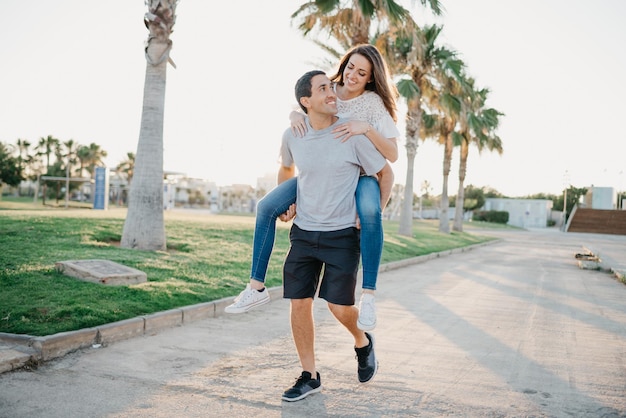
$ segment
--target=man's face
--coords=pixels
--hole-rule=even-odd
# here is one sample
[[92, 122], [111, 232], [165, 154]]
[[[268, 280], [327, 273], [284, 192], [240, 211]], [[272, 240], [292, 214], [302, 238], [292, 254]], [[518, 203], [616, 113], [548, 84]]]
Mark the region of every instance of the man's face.
[[311, 97], [306, 99], [308, 103], [304, 106], [308, 108], [309, 115], [313, 112], [318, 114], [331, 115], [337, 114], [336, 95], [332, 87], [332, 84], [328, 77], [320, 74], [313, 77], [311, 81], [312, 88], [311, 89]]

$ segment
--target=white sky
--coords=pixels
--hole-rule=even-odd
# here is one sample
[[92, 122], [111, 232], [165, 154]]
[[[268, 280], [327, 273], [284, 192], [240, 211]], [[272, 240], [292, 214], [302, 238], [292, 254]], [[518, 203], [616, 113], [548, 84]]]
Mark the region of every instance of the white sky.
[[[511, 197], [537, 193], [562, 193], [566, 170], [571, 184], [577, 187], [608, 186], [626, 190], [626, 137], [622, 122], [626, 109], [626, 23], [626, 2], [619, 0], [441, 0], [447, 12], [438, 22], [444, 24], [442, 41], [460, 53], [478, 86], [492, 90], [488, 104], [506, 114], [498, 132], [505, 150], [502, 156], [471, 150], [466, 185], [489, 186]], [[220, 185], [244, 182], [255, 186], [257, 177], [276, 172], [278, 150], [283, 130], [288, 127], [288, 113], [294, 106], [293, 85], [301, 74], [320, 65], [327, 56], [291, 26], [290, 16], [304, 0], [216, 2], [204, 0], [180, 0], [171, 56], [179, 68], [168, 67], [164, 135], [165, 169], [215, 181]], [[14, 144], [19, 137], [33, 143], [50, 134], [64, 141], [72, 139], [85, 146], [94, 141], [109, 153], [106, 163], [112, 168], [137, 148], [145, 70], [143, 45], [148, 33], [142, 22], [146, 8], [142, 0], [1, 0], [0, 31], [0, 141]], [[428, 179], [435, 195], [441, 193], [442, 150], [437, 144], [420, 144], [415, 167], [415, 188]], [[406, 156], [401, 137], [400, 159], [393, 165], [397, 183], [406, 183]], [[450, 194], [456, 194], [458, 157], [455, 151], [449, 187]], [[417, 5], [416, 14], [424, 11]]]

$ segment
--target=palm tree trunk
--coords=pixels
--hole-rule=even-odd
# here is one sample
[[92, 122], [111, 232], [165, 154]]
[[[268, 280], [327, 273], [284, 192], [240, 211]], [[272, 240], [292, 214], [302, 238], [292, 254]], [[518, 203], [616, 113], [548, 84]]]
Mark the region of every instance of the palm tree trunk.
[[[135, 248], [145, 250], [165, 250], [166, 246], [163, 207], [163, 126], [167, 60], [158, 59], [169, 50], [169, 45], [153, 39], [148, 46], [147, 53], [150, 58], [146, 66], [143, 106], [140, 133], [136, 156], [134, 179], [131, 185], [128, 206], [128, 212], [123, 231], [121, 246], [125, 248]], [[150, 61], [157, 63], [153, 65]]]
[[419, 104], [419, 98], [411, 100], [408, 104], [409, 108], [407, 113], [406, 134], [407, 166], [407, 170], [404, 191], [404, 195], [401, 210], [398, 234], [402, 235], [412, 237], [413, 233], [412, 229], [413, 223], [413, 196], [414, 164], [418, 146], [419, 130], [422, 117], [422, 110]]
[[463, 232], [464, 199], [464, 181], [466, 176], [467, 162], [469, 150], [469, 145], [466, 140], [462, 140], [461, 147], [459, 169], [459, 186], [456, 200], [455, 217], [453, 227], [453, 231]]
[[416, 141], [407, 141], [406, 145], [407, 151], [407, 169], [401, 213], [398, 234], [405, 236], [412, 237], [413, 233], [412, 228], [413, 224], [412, 220], [413, 216], [413, 193], [414, 163], [416, 155], [417, 146]]
[[135, 161], [135, 171], [130, 190], [127, 217], [125, 221], [121, 243], [121, 247], [147, 250], [166, 250], [164, 217], [163, 146], [163, 128], [167, 62], [175, 67], [169, 55], [172, 44], [170, 37], [176, 18], [175, 12], [178, 0], [145, 0], [150, 10], [145, 16], [144, 21], [150, 32], [146, 48], [146, 72], [140, 133]]
[[448, 182], [451, 165], [451, 162], [453, 147], [451, 134], [447, 134], [444, 144], [443, 180], [442, 194], [441, 198], [439, 231], [445, 233], [450, 233], [450, 229], [448, 213], [449, 209], [448, 186]]

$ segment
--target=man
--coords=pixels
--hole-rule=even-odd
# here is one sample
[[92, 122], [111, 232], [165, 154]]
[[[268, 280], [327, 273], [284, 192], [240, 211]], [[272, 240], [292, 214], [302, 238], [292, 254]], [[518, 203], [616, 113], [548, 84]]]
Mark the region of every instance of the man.
[[[385, 159], [364, 135], [357, 135], [345, 142], [335, 139], [332, 129], [343, 121], [337, 117], [336, 97], [330, 81], [323, 71], [306, 72], [295, 85], [296, 99], [306, 114], [310, 128], [303, 138], [295, 137], [291, 129], [285, 130], [281, 150], [282, 162], [278, 177], [279, 184], [295, 175], [295, 167], [298, 166], [297, 211], [290, 234], [291, 246], [283, 268], [284, 297], [291, 300], [290, 320], [293, 338], [303, 371], [293, 386], [284, 392], [282, 400], [295, 402], [321, 390], [321, 377], [316, 368], [314, 347], [315, 333], [312, 309], [313, 299], [319, 288], [319, 297], [325, 299], [332, 314], [353, 335], [358, 362], [357, 373], [360, 382], [367, 382], [373, 378], [378, 368], [372, 335], [361, 330], [357, 327], [358, 309], [354, 306], [356, 280], [359, 263], [359, 231], [356, 227], [356, 213], [355, 192], [361, 169], [367, 175], [377, 175], [381, 186], [381, 195], [388, 195], [394, 175]], [[293, 205], [285, 216], [294, 215]]]

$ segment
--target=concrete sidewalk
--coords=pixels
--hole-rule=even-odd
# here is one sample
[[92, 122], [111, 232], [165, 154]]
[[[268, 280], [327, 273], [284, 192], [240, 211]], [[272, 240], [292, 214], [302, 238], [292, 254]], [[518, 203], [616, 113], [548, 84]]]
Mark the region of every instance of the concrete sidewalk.
[[589, 245], [621, 261], [626, 255], [626, 236], [562, 233], [552, 230], [494, 231], [501, 242], [384, 272], [380, 275], [377, 296], [379, 324], [375, 332], [380, 367], [378, 375], [368, 384], [358, 384], [351, 338], [332, 318], [321, 299], [316, 301], [318, 371], [322, 374], [323, 391], [296, 403], [281, 402], [280, 394], [301, 373], [289, 331], [289, 303], [273, 295], [273, 303], [243, 315], [222, 315], [216, 307], [215, 318], [193, 321], [181, 326], [153, 331], [96, 348], [86, 348], [44, 363], [33, 371], [21, 370], [0, 374], [0, 417], [147, 417], [252, 416], [265, 417], [334, 416], [413, 416], [432, 417], [447, 416], [626, 417], [626, 286], [606, 272], [578, 269], [574, 255]]
[[[0, 373], [26, 368], [30, 369], [38, 367], [42, 363], [61, 357], [78, 350], [88, 348], [97, 348], [131, 338], [153, 335], [160, 331], [174, 327], [190, 324], [196, 321], [217, 317], [224, 314], [224, 308], [233, 302], [234, 296], [219, 300], [165, 311], [86, 329], [39, 337], [35, 336], [4, 333], [0, 332]], [[430, 254], [396, 262], [385, 264], [380, 267], [380, 272], [385, 272], [441, 257], [468, 251], [495, 243], [491, 241], [466, 247]], [[282, 287], [268, 289], [272, 300], [282, 299]]]

